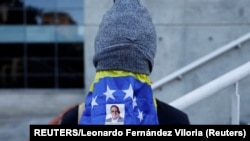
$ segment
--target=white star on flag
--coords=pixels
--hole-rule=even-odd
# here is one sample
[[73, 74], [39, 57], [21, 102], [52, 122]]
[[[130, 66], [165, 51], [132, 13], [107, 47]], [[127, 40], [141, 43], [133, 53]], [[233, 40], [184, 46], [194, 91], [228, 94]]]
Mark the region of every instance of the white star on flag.
[[136, 98], [136, 97], [133, 98], [133, 104], [132, 102], [133, 105], [133, 109], [136, 105], [137, 107]]
[[133, 89], [131, 85], [131, 83], [129, 87], [127, 90], [123, 90], [123, 92], [127, 93], [126, 94], [124, 98], [125, 99], [129, 97], [131, 97], [132, 100], [133, 98]]
[[92, 98], [92, 101], [91, 104], [93, 110], [93, 106], [98, 105], [98, 103], [96, 101], [97, 95], [95, 98]]
[[117, 90], [110, 90], [109, 86], [107, 84], [107, 89], [105, 93], [103, 94], [106, 95], [106, 101], [110, 98], [115, 99], [113, 95], [113, 93]]
[[143, 119], [143, 111], [140, 111], [138, 108], [138, 114], [140, 115], [136, 116], [140, 119], [140, 123]]

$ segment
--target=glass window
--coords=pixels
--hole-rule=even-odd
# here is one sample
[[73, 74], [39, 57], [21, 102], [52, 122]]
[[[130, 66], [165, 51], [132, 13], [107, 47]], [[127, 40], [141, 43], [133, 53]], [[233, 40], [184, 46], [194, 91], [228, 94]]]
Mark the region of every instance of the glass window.
[[34, 57], [34, 58], [38, 57], [36, 58], [54, 58], [56, 53], [54, 52], [56, 52], [55, 47], [56, 44], [54, 43], [30, 43], [28, 44], [27, 45], [27, 57], [30, 58]]
[[82, 8], [83, 6], [83, 0], [57, 0], [57, 7], [60, 8]]
[[26, 7], [35, 7], [43, 9], [46, 8], [54, 8], [55, 10], [56, 6], [57, 0], [24, 0], [25, 6]]
[[44, 75], [46, 76], [41, 75], [37, 75], [35, 76], [29, 75], [28, 78], [28, 86], [26, 87], [31, 88], [53, 88], [57, 87], [54, 85], [56, 85], [55, 81], [56, 81], [54, 78], [54, 76], [50, 76]]
[[7, 43], [24, 42], [25, 40], [25, 26], [21, 25], [21, 26], [8, 25], [4, 25], [2, 26], [1, 24], [0, 29], [0, 43]]
[[[27, 62], [28, 63], [27, 67], [28, 65], [28, 74], [32, 74], [32, 75], [36, 74], [37, 76], [42, 75], [51, 75], [53, 76], [55, 72], [55, 63], [53, 58], [29, 58]], [[41, 83], [41, 85], [45, 85], [43, 84]]]
[[13, 9], [9, 8], [7, 12], [8, 15], [6, 20], [5, 24], [10, 24], [8, 25], [13, 24], [23, 24], [24, 22], [24, 12], [23, 8], [19, 8]]
[[82, 26], [57, 26], [56, 31], [56, 37], [58, 42], [83, 42], [83, 31], [81, 27]]
[[83, 14], [82, 9], [61, 9], [61, 8], [56, 11], [59, 13], [64, 13], [66, 14], [61, 16], [61, 18], [59, 14], [58, 19], [58, 20], [63, 19], [61, 20], [69, 21], [71, 21], [67, 23], [76, 25], [82, 25], [83, 23]]
[[56, 34], [55, 36], [56, 27], [54, 26], [26, 26], [26, 41], [29, 42], [41, 42], [39, 43], [46, 42], [55, 42], [56, 40]]
[[24, 63], [23, 55], [24, 51], [24, 46], [23, 44], [15, 43], [0, 43], [0, 84], [0, 88], [20, 88], [24, 87]]
[[23, 3], [21, 1], [17, 0], [5, 0], [3, 1], [4, 0], [0, 1], [0, 13], [1, 17], [0, 20], [0, 24], [23, 24], [24, 22], [24, 10]]
[[84, 28], [83, 23], [83, 0], [6, 0], [0, 2], [1, 9], [0, 12], [1, 17], [0, 20], [0, 45], [0, 88], [69, 88], [84, 88], [84, 48], [83, 32]]
[[23, 44], [15, 43], [0, 43], [0, 60], [4, 58], [9, 58], [11, 59], [15, 57], [22, 58], [23, 56], [24, 50], [24, 46]]
[[[72, 3], [72, 0], [26, 0], [25, 3], [26, 15], [27, 23], [33, 24], [40, 23], [45, 18], [47, 18], [48, 19], [50, 15], [50, 20], [55, 19], [59, 21], [64, 19], [69, 18], [74, 22], [78, 24], [82, 24], [83, 22], [83, 0], [74, 0]], [[65, 14], [61, 16], [60, 13], [61, 13]], [[43, 16], [46, 15], [47, 17]], [[50, 22], [49, 22], [50, 24], [52, 23]], [[42, 22], [45, 23], [47, 22]], [[52, 22], [55, 23], [57, 22]], [[34, 20], [35, 18], [35, 22]]]
[[78, 76], [76, 75], [72, 76], [68, 75], [69, 76], [65, 75], [65, 76], [60, 75], [59, 78], [58, 83], [59, 81], [59, 86], [57, 87], [62, 88], [79, 88], [83, 87], [83, 81], [82, 77], [84, 76], [80, 75]]

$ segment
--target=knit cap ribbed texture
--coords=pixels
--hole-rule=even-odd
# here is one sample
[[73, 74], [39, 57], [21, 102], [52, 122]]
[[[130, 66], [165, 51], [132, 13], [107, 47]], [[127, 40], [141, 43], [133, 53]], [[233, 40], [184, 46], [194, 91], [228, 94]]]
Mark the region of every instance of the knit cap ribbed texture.
[[105, 13], [100, 24], [95, 40], [95, 54], [93, 58], [93, 62], [96, 70], [123, 70], [138, 73], [150, 74], [153, 68], [156, 49], [156, 33], [154, 25], [150, 16], [146, 8], [142, 6], [138, 0], [116, 0], [112, 7]]

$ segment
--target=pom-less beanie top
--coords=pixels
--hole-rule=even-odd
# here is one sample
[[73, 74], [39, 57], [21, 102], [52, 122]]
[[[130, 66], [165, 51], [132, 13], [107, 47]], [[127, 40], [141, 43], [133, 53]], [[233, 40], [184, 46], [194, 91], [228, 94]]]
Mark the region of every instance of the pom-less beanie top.
[[102, 70], [123, 70], [137, 73], [150, 74], [153, 68], [156, 49], [156, 33], [154, 25], [150, 16], [146, 8], [142, 6], [138, 0], [116, 0], [112, 7], [105, 13], [100, 24], [95, 40], [95, 54], [93, 58], [93, 62], [95, 67], [97, 71]]

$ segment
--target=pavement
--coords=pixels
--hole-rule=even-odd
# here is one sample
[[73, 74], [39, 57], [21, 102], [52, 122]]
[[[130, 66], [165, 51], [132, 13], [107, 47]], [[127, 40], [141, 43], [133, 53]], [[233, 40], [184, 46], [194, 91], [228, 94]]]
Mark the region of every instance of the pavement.
[[64, 109], [73, 104], [83, 101], [82, 90], [1, 90], [0, 95], [0, 141], [27, 141], [29, 138], [29, 124], [46, 124]]
[[3, 118], [2, 116], [0, 119], [0, 141], [27, 141], [29, 138], [29, 125], [32, 124], [46, 124], [55, 116], [39, 116], [35, 117], [10, 117], [12, 118], [7, 117]]

